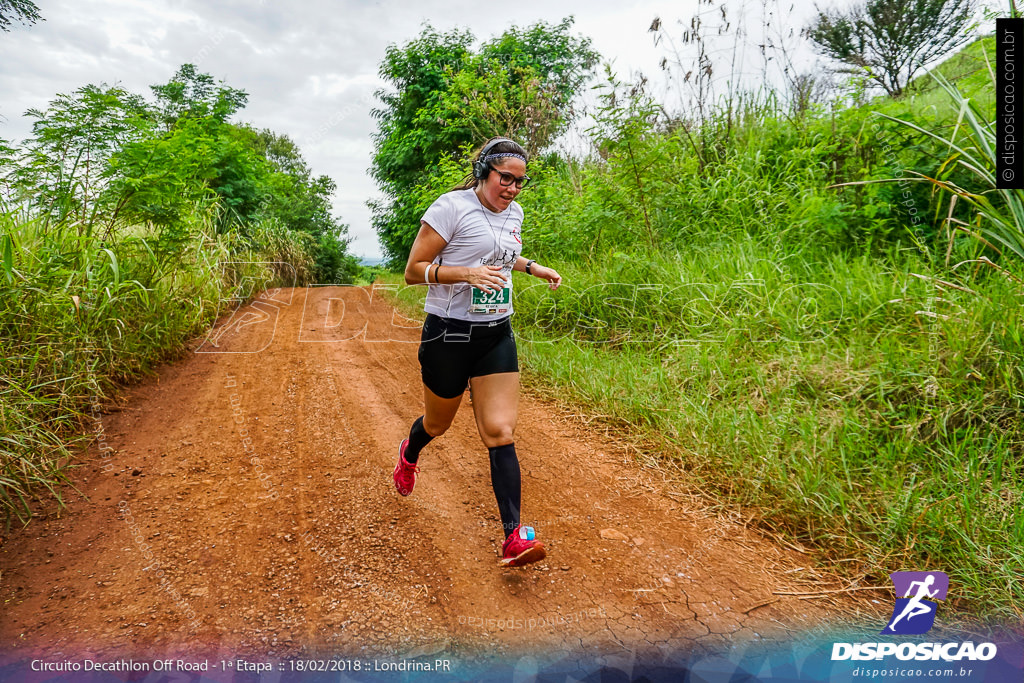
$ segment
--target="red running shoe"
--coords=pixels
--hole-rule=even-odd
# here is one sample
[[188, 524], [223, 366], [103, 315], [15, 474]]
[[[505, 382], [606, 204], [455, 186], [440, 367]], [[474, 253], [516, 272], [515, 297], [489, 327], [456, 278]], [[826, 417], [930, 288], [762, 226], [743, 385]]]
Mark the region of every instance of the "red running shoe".
[[408, 443], [408, 439], [401, 441], [399, 452], [399, 458], [393, 473], [393, 478], [396, 488], [400, 495], [407, 496], [411, 493], [415, 485], [416, 479], [416, 475], [419, 471], [418, 465], [409, 463], [405, 460], [404, 455]]
[[539, 541], [534, 540], [534, 531], [532, 527], [524, 527], [520, 525], [508, 536], [503, 545], [503, 558], [500, 562], [501, 566], [516, 567], [539, 561], [545, 558], [546, 552], [543, 544]]

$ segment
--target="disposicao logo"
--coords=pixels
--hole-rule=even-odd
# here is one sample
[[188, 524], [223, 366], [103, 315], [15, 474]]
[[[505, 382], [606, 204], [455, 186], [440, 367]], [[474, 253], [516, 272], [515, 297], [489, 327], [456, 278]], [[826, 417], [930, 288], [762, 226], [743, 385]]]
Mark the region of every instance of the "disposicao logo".
[[[948, 576], [943, 572], [894, 572], [890, 575], [897, 596], [892, 615], [881, 635], [917, 635], [926, 633], [933, 627], [937, 609], [937, 602], [946, 598], [949, 586]], [[831, 660], [881, 660], [889, 656], [895, 656], [898, 660], [939, 661], [988, 661], [997, 655], [997, 646], [992, 643], [976, 644], [969, 642], [931, 642], [909, 643], [880, 642], [872, 643], [834, 643]]]
[[880, 634], [916, 635], [928, 632], [933, 626], [937, 609], [937, 601], [945, 600], [949, 585], [948, 575], [939, 571], [932, 572], [894, 572], [890, 574], [897, 598], [892, 617]]

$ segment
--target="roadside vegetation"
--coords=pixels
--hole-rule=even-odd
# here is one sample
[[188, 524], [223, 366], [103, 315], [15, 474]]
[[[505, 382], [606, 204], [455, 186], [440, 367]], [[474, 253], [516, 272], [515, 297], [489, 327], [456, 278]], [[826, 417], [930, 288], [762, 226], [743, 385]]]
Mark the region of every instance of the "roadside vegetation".
[[99, 417], [116, 395], [118, 385], [150, 372], [155, 364], [179, 355], [187, 341], [208, 328], [220, 313], [262, 286], [354, 281], [362, 270], [347, 252], [346, 227], [330, 215], [331, 179], [313, 176], [295, 144], [285, 136], [230, 121], [245, 104], [247, 95], [185, 65], [170, 82], [153, 87], [151, 100], [115, 87], [89, 85], [54, 99], [46, 110], [27, 112], [34, 120], [32, 137], [17, 144], [0, 141], [0, 515], [9, 524], [31, 519], [34, 501], [59, 498], [78, 450], [102, 437]]
[[[810, 546], [855, 584], [884, 583], [892, 570], [947, 571], [955, 588], [948, 601], [967, 617], [1017, 624], [1024, 616], [1024, 399], [1024, 289], [1019, 191], [997, 192], [990, 183], [992, 127], [994, 38], [974, 42], [930, 74], [918, 75], [896, 98], [870, 96], [863, 81], [852, 81], [845, 97], [815, 102], [805, 79], [796, 93], [740, 92], [691, 116], [673, 116], [638, 83], [621, 83], [607, 71], [587, 135], [594, 152], [578, 158], [543, 152], [529, 164], [535, 182], [518, 199], [525, 209], [524, 254], [559, 269], [565, 284], [557, 292], [516, 273], [516, 328], [524, 371], [533, 388], [632, 433], [692, 488], [776, 536]], [[423, 208], [463, 177], [471, 147], [438, 158], [417, 188]], [[422, 299], [422, 287], [400, 290], [407, 307]]]

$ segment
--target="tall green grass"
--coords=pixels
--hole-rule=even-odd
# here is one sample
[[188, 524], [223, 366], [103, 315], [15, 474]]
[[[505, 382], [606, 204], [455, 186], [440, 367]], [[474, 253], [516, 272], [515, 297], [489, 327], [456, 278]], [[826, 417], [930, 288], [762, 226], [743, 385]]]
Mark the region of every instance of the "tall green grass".
[[[538, 288], [524, 289], [517, 300], [517, 330], [524, 366], [551, 395], [583, 406], [658, 443], [657, 452], [684, 465], [690, 484], [727, 506], [738, 506], [764, 526], [819, 548], [853, 578], [866, 577], [881, 581], [892, 570], [927, 568], [946, 570], [958, 586], [956, 601], [962, 608], [1017, 619], [1024, 615], [1024, 588], [1018, 580], [1024, 570], [1024, 429], [1018, 416], [1024, 411], [1024, 339], [1021, 331], [1024, 290], [998, 276], [970, 282], [974, 295], [914, 276], [933, 272], [926, 264], [907, 257], [898, 265], [839, 254], [816, 262], [781, 260], [756, 242], [740, 240], [713, 248], [651, 258], [632, 280], [621, 264], [558, 264], [570, 290], [549, 295]], [[692, 283], [681, 297], [659, 301], [643, 292], [654, 283]], [[602, 321], [606, 327], [578, 327], [580, 321]], [[631, 303], [629, 290], [641, 294]]]
[[[1018, 580], [1024, 570], [1024, 428], [1018, 416], [1024, 411], [1024, 289], [994, 272], [989, 276], [956, 278], [969, 292], [935, 281], [933, 265], [909, 253], [891, 254], [889, 260], [840, 254], [815, 260], [802, 253], [785, 258], [761, 241], [749, 237], [724, 240], [676, 254], [613, 257], [606, 262], [553, 261], [565, 280], [556, 293], [516, 273], [516, 330], [523, 368], [531, 388], [625, 429], [646, 442], [655, 455], [684, 469], [686, 485], [707, 495], [718, 507], [737, 509], [759, 526], [812, 546], [851, 579], [883, 582], [890, 571], [928, 568], [947, 571], [957, 588], [951, 603], [974, 616], [1019, 619], [1024, 615], [1024, 588]], [[422, 305], [423, 287], [401, 289], [406, 310]]]
[[[101, 235], [88, 224], [49, 220], [27, 207], [0, 210], [0, 485], [0, 516], [8, 522], [29, 520], [37, 503], [50, 499], [61, 501], [67, 470], [79, 450], [99, 436], [98, 412], [108, 405], [120, 383], [138, 378], [159, 362], [179, 354], [185, 341], [207, 328], [230, 301], [235, 283], [245, 276], [266, 285], [286, 274], [288, 283], [308, 277], [312, 256], [308, 239], [272, 225], [255, 226], [246, 238], [237, 233], [217, 235], [213, 215], [195, 214], [187, 227], [190, 238], [161, 249], [159, 236], [143, 226], [123, 226], [114, 233]], [[280, 272], [260, 266], [259, 262], [278, 262]]]

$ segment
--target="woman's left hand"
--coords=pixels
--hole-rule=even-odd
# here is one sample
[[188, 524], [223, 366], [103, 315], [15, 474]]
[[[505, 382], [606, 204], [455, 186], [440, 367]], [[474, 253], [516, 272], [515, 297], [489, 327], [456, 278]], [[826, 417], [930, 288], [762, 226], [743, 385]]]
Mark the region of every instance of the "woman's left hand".
[[557, 289], [561, 283], [561, 276], [554, 269], [543, 266], [535, 265], [531, 268], [532, 274], [539, 278], [547, 280], [549, 284], [549, 288], [553, 290]]

